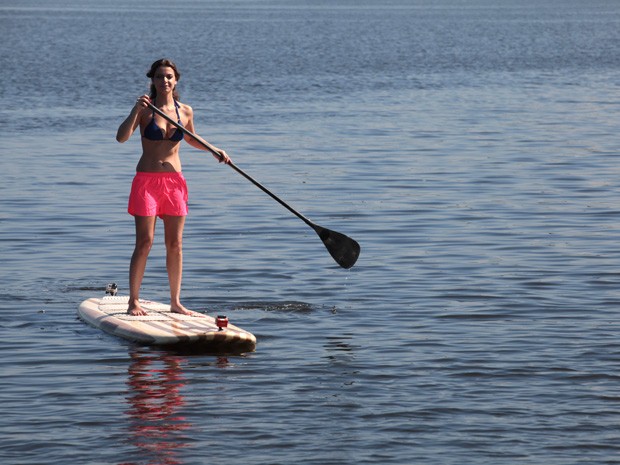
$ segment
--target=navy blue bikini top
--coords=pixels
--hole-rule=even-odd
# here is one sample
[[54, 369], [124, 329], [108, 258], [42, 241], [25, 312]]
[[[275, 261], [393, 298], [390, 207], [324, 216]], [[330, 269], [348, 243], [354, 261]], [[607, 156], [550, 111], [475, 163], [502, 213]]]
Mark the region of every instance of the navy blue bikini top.
[[[151, 120], [144, 130], [142, 137], [153, 141], [168, 140], [176, 142], [184, 139], [184, 133], [178, 127], [169, 139], [164, 139], [164, 132], [155, 122], [155, 111], [153, 111]], [[179, 124], [182, 125], [179, 113], [179, 105], [175, 100], [175, 108]]]

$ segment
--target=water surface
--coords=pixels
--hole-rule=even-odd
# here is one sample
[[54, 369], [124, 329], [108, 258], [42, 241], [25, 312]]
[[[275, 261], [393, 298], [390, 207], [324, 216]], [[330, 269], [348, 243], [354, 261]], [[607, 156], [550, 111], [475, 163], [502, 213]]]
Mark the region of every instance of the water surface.
[[[45, 4], [0, 2], [4, 79], [0, 91], [0, 120], [3, 126], [0, 240], [5, 297], [0, 326], [2, 413], [0, 459], [9, 464], [184, 464], [225, 463], [286, 464], [541, 464], [620, 463], [618, 424], [620, 420], [618, 317], [619, 289], [617, 131], [620, 10], [614, 1], [461, 2], [391, 1], [285, 2], [281, 1], [181, 2], [106, 2], [53, 0]], [[75, 318], [78, 304], [114, 281], [127, 293], [127, 267], [133, 244], [133, 222], [126, 212], [127, 195], [140, 150], [138, 136], [121, 145], [114, 141], [116, 129], [147, 84], [144, 72], [160, 56], [171, 56], [181, 68], [181, 97], [195, 109], [197, 131], [230, 154], [237, 164], [313, 221], [356, 238], [363, 250], [357, 265], [349, 271], [338, 268], [312, 230], [233, 171], [188, 146], [183, 148], [184, 171], [191, 191], [185, 238], [184, 305], [211, 314], [221, 313], [258, 336], [257, 352], [240, 356], [188, 355], [125, 343], [87, 326]], [[143, 297], [164, 301], [168, 295], [161, 224], [143, 285]]]

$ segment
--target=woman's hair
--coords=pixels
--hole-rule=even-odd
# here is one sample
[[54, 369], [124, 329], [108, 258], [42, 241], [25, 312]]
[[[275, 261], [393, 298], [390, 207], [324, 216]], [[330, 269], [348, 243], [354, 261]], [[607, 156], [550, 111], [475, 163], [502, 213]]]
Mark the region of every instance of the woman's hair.
[[[152, 64], [150, 70], [146, 74], [146, 76], [152, 79], [154, 78], [156, 72], [159, 67], [169, 67], [173, 69], [177, 82], [180, 78], [180, 74], [175, 64], [171, 60], [163, 58], [156, 61]], [[151, 82], [150, 91], [150, 98], [154, 101], [156, 97], [157, 92], [155, 87], [152, 82]], [[173, 97], [175, 100], [179, 100], [179, 94], [175, 85], [175, 89], [173, 89]]]

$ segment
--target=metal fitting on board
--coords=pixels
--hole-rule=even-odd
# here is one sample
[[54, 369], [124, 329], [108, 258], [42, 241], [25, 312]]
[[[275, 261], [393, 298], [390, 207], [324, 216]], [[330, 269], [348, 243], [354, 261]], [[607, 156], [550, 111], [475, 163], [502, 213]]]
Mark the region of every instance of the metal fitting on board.
[[223, 315], [218, 315], [216, 319], [216, 324], [219, 329], [220, 332], [221, 330], [222, 332], [223, 328], [227, 328], [228, 324], [228, 320], [227, 316]]
[[115, 296], [116, 295], [118, 291], [118, 287], [116, 283], [109, 283], [106, 288], [106, 295], [108, 295]]

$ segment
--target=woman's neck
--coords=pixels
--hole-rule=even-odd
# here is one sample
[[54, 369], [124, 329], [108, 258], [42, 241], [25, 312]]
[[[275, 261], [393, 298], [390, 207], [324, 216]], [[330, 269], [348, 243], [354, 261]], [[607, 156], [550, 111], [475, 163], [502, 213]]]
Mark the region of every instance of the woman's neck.
[[174, 99], [172, 94], [170, 93], [171, 94], [162, 95], [158, 95], [155, 100], [155, 106], [160, 107], [158, 108], [170, 107], [174, 107], [175, 104]]

